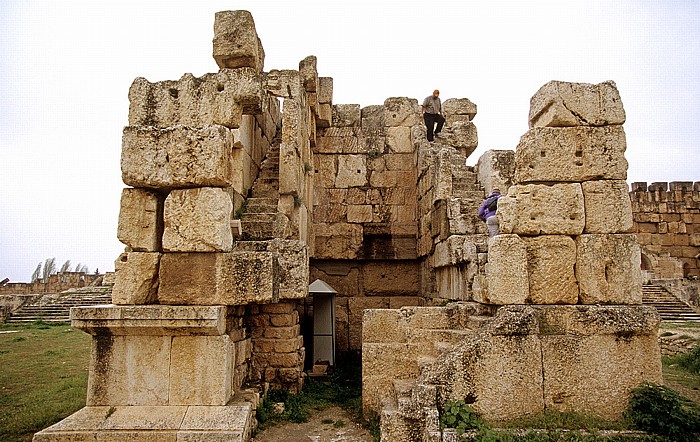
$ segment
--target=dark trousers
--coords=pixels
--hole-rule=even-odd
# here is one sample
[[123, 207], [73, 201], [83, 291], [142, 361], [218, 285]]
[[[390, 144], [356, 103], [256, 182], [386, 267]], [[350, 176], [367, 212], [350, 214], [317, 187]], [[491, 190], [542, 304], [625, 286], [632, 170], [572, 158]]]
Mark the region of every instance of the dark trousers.
[[[427, 130], [427, 139], [432, 142], [434, 138], [434, 133], [439, 133], [442, 129], [445, 122], [445, 118], [439, 114], [433, 114], [425, 112], [423, 115], [425, 123]], [[435, 123], [437, 123], [437, 128], [434, 127]]]

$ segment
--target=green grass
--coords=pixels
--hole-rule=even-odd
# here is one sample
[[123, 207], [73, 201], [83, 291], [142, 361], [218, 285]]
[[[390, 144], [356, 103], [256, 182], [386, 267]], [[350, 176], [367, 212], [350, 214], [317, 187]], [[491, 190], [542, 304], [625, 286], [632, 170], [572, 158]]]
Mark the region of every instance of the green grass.
[[9, 442], [18, 441], [30, 441], [34, 433], [62, 419], [85, 405], [87, 379], [91, 337], [87, 334], [71, 328], [68, 323], [48, 323], [38, 322], [28, 325], [0, 325], [0, 332], [0, 407], [0, 440]]

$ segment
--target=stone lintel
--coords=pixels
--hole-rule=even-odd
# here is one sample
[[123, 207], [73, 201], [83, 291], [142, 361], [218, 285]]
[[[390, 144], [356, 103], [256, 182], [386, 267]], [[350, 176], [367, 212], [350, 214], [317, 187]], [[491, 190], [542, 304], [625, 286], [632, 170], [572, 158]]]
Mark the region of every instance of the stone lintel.
[[129, 306], [101, 305], [98, 306], [75, 307], [71, 309], [71, 322], [73, 327], [84, 331], [92, 335], [145, 335], [154, 336], [167, 335], [171, 336], [182, 335], [202, 335], [217, 336], [225, 333], [226, 323], [226, 306], [167, 306], [155, 305]]

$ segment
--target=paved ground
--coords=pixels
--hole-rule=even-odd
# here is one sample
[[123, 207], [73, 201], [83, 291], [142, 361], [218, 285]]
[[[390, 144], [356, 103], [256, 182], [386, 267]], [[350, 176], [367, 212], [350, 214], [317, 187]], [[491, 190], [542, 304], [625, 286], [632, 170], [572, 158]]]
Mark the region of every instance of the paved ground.
[[250, 442], [372, 442], [372, 437], [366, 429], [353, 421], [345, 411], [338, 407], [331, 407], [312, 415], [307, 423], [291, 423], [278, 425], [258, 433]]

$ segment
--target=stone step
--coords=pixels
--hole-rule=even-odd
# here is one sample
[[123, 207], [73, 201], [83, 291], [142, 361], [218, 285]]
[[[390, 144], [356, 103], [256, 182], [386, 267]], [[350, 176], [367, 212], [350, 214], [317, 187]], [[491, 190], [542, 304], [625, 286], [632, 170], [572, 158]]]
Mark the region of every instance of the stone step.
[[256, 213], [277, 213], [278, 199], [272, 198], [248, 198], [245, 208], [245, 214]]
[[667, 291], [662, 287], [650, 285], [644, 285], [642, 289], [642, 300], [643, 304], [653, 306], [659, 314], [661, 320], [668, 321], [700, 321], [700, 314], [672, 294]]

